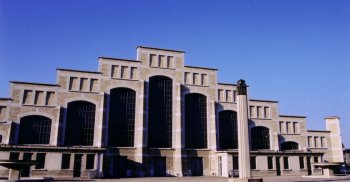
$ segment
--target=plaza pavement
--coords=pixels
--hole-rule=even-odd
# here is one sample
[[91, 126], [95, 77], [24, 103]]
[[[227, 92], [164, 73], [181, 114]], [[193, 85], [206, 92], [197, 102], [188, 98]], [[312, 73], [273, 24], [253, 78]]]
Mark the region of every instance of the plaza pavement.
[[[100, 179], [92, 180], [90, 181], [105, 182], [154, 182], [152, 181], [159, 182], [192, 182], [190, 181], [197, 182], [228, 182], [228, 178], [218, 177], [183, 177], [179, 178], [175, 177], [146, 177], [144, 178], [133, 178], [111, 179]], [[264, 178], [264, 182], [313, 182], [350, 182], [350, 176], [347, 177], [343, 176], [336, 177], [332, 178], [319, 178], [297, 177], [286, 177], [283, 176], [279, 177], [266, 177]]]

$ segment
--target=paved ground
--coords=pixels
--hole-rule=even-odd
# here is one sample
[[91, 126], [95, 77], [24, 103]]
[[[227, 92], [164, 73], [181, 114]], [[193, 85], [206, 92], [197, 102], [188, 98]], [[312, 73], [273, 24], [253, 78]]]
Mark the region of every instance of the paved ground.
[[[228, 178], [218, 177], [184, 177], [180, 178], [174, 177], [147, 177], [143, 178], [134, 178], [112, 179], [94, 180], [92, 181], [103, 182], [154, 182], [152, 181], [159, 182], [163, 181], [168, 182], [183, 182], [181, 181], [188, 182], [192, 181], [195, 182], [228, 182]], [[307, 182], [311, 181], [316, 182], [350, 182], [350, 176], [346, 177], [324, 178], [313, 178], [291, 177], [266, 177], [264, 178], [264, 182]], [[66, 180], [69, 181], [71, 180]]]

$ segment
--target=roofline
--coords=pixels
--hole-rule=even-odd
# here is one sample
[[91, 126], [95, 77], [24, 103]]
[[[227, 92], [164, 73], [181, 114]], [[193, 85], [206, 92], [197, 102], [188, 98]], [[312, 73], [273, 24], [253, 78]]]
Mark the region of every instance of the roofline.
[[0, 100], [13, 100], [10, 98], [4, 98], [0, 97]]
[[279, 115], [279, 117], [287, 117], [300, 118], [306, 118], [306, 116], [290, 115]]
[[249, 99], [249, 101], [253, 101], [262, 102], [267, 102], [278, 103], [279, 101], [268, 100], [256, 99]]
[[103, 74], [101, 72], [89, 71], [80, 70], [66, 69], [62, 68], [58, 68], [56, 70], [64, 71], [77, 72], [86, 73], [99, 74]]
[[193, 68], [204, 69], [217, 71], [219, 69], [205, 67], [191, 66], [183, 66], [189, 68]]
[[307, 130], [307, 132], [327, 132], [328, 133], [332, 131], [324, 130]]
[[137, 46], [137, 48], [153, 49], [155, 50], [168, 51], [177, 52], [181, 53], [185, 53], [185, 51], [179, 50], [167, 49], [159, 48], [144, 46]]
[[237, 84], [227, 83], [216, 83], [222, 85], [236, 86], [237, 86]]
[[340, 117], [338, 116], [328, 116], [323, 119], [340, 119]]
[[105, 59], [109, 59], [121, 61], [136, 62], [142, 62], [138, 60], [125, 59], [121, 58], [117, 58], [107, 57], [101, 56], [97, 58], [101, 59], [99, 58]]
[[56, 84], [42, 83], [30, 82], [16, 81], [10, 81], [10, 83], [19, 84], [26, 84], [35, 85], [50, 86], [57, 87], [60, 85]]

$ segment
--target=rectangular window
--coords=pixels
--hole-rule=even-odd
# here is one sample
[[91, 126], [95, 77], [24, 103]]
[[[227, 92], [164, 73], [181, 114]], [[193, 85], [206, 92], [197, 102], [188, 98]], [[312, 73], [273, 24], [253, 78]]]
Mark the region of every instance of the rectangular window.
[[264, 107], [264, 117], [266, 118], [270, 118], [270, 108], [268, 107]]
[[255, 156], [252, 156], [250, 157], [251, 169], [256, 169], [256, 157]]
[[95, 169], [94, 168], [95, 154], [87, 154], [86, 163], [86, 168], [87, 170], [91, 169]]
[[118, 72], [120, 71], [118, 71], [119, 67], [118, 65], [112, 65], [111, 73], [111, 77], [114, 78], [119, 78]]
[[298, 133], [298, 123], [297, 122], [293, 122], [293, 133], [296, 133], [294, 134]]
[[191, 73], [187, 72], [185, 72], [185, 80], [184, 80], [186, 84], [192, 84], [191, 79]]
[[261, 106], [257, 106], [257, 118], [261, 118], [262, 112], [261, 113], [262, 107]]
[[9, 158], [9, 160], [19, 160], [19, 157], [20, 153], [18, 152], [11, 152]]
[[223, 99], [224, 95], [223, 97], [224, 91], [221, 89], [219, 89], [218, 92], [218, 101], [223, 101]]
[[325, 137], [321, 137], [321, 147], [324, 148], [326, 147], [325, 141]]
[[284, 122], [282, 121], [280, 121], [279, 124], [279, 129], [280, 133], [283, 133], [283, 126]]
[[127, 78], [128, 74], [128, 67], [126, 66], [121, 66], [121, 78], [126, 79], [128, 79], [128, 76]]
[[239, 168], [238, 160], [238, 156], [233, 156], [233, 170], [238, 170]]
[[50, 92], [48, 91], [46, 95], [46, 98], [45, 105], [52, 106], [50, 105], [54, 105], [54, 98], [55, 92]]
[[167, 59], [167, 68], [174, 68], [174, 57], [172, 56], [168, 56]]
[[286, 133], [289, 133], [290, 131], [290, 122], [286, 122]]
[[71, 154], [62, 154], [61, 169], [69, 169], [70, 167], [70, 162]]
[[269, 170], [273, 169], [273, 157], [268, 157], [268, 169], [271, 169]]
[[159, 63], [158, 67], [162, 68], [166, 68], [165, 56], [163, 55], [159, 55], [159, 61], [158, 59]]
[[231, 94], [231, 90], [226, 90], [226, 99], [225, 97], [226, 102], [232, 102]]
[[195, 85], [199, 85], [199, 73], [193, 73], [193, 84]]
[[44, 153], [37, 153], [36, 160], [37, 165], [36, 163], [35, 168], [36, 169], [44, 169], [45, 165], [45, 160], [46, 154]]
[[80, 81], [80, 91], [84, 91], [84, 92], [88, 91], [88, 78], [81, 78]]
[[44, 105], [44, 92], [42, 91], [36, 91], [35, 94], [34, 104], [37, 105], [41, 106]]
[[254, 116], [255, 112], [255, 106], [249, 106], [250, 118], [253, 118], [255, 115]]
[[90, 82], [90, 91], [93, 92], [97, 92], [98, 91], [97, 88], [98, 80], [96, 79], [91, 79]]
[[233, 91], [233, 102], [236, 102], [237, 92], [238, 91]]
[[158, 66], [158, 62], [156, 58], [156, 55], [154, 54], [150, 54], [150, 66], [153, 67], [157, 67]]
[[30, 90], [24, 90], [23, 101], [22, 103], [25, 104], [32, 104], [32, 91]]
[[201, 74], [201, 85], [207, 86], [208, 84], [208, 75], [206, 74]]
[[314, 144], [315, 148], [318, 148], [319, 147], [318, 142], [318, 137], [314, 137]]
[[315, 156], [314, 159], [314, 163], [318, 163], [319, 161], [317, 156]]
[[304, 163], [304, 157], [301, 156], [300, 155], [299, 160], [300, 169], [304, 169], [305, 168]]
[[284, 169], [289, 169], [289, 161], [288, 157], [283, 157], [284, 167]]
[[69, 88], [69, 90], [76, 91], [78, 90], [78, 78], [76, 77], [70, 77]]
[[308, 144], [308, 147], [311, 148], [312, 148], [312, 137], [310, 136], [308, 136], [308, 142], [307, 140]]
[[130, 79], [137, 79], [137, 67], [131, 67], [130, 74]]

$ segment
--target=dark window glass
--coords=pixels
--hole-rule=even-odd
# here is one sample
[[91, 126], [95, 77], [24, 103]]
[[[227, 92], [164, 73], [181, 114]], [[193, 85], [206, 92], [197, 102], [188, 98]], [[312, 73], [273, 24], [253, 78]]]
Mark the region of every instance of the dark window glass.
[[237, 123], [237, 113], [233, 111], [221, 111], [219, 114], [219, 128], [220, 148], [223, 149], [237, 149], [238, 144]]
[[287, 141], [289, 142], [285, 142], [281, 144], [281, 150], [298, 150], [298, 143], [291, 141]]
[[65, 145], [78, 145], [89, 146], [93, 145], [94, 134], [95, 114], [96, 109], [94, 104], [84, 101], [76, 101], [68, 104], [67, 111], [67, 115], [65, 135]]
[[86, 163], [86, 167], [87, 171], [89, 169], [94, 169], [95, 154], [87, 154]]
[[15, 152], [11, 152], [9, 158], [9, 160], [19, 160], [19, 154], [21, 153]]
[[238, 170], [239, 168], [238, 160], [238, 156], [233, 156], [233, 170]]
[[168, 148], [172, 147], [172, 104], [173, 106], [172, 97], [172, 79], [162, 76], [155, 76], [150, 78], [149, 85], [149, 104], [148, 127], [148, 146], [151, 147], [164, 148]]
[[69, 169], [70, 167], [70, 162], [71, 154], [62, 154], [61, 169]]
[[251, 156], [250, 159], [251, 169], [256, 169], [256, 157], [255, 156]]
[[37, 165], [36, 163], [35, 168], [36, 169], [43, 169], [45, 166], [45, 158], [46, 154], [44, 153], [37, 153], [36, 160]]
[[0, 143], [2, 143], [2, 138], [3, 138], [1, 134], [0, 136]]
[[251, 136], [252, 148], [253, 150], [260, 149], [270, 149], [270, 142], [269, 129], [265, 127], [259, 126], [255, 127], [254, 126], [251, 130]]
[[127, 147], [134, 147], [134, 138], [135, 116], [135, 97], [136, 93], [132, 90], [127, 88], [117, 88], [111, 90], [110, 95], [110, 102], [108, 130], [108, 146]]
[[48, 117], [33, 115], [35, 116], [28, 116], [21, 118], [20, 122], [19, 131], [19, 136], [18, 143], [21, 144], [49, 144], [50, 140], [51, 125], [51, 121]]
[[299, 157], [299, 159], [300, 169], [304, 169], [304, 157]]
[[186, 148], [207, 148], [207, 106], [206, 97], [201, 94], [193, 93], [191, 94], [187, 94], [185, 97], [185, 144]]
[[32, 159], [32, 157], [33, 153], [24, 153], [23, 156], [23, 160], [26, 161], [31, 161]]
[[316, 155], [314, 158], [314, 163], [318, 163], [318, 157]]
[[284, 167], [284, 169], [289, 169], [289, 162], [288, 157], [283, 157]]
[[273, 169], [273, 157], [268, 157], [268, 169]]

